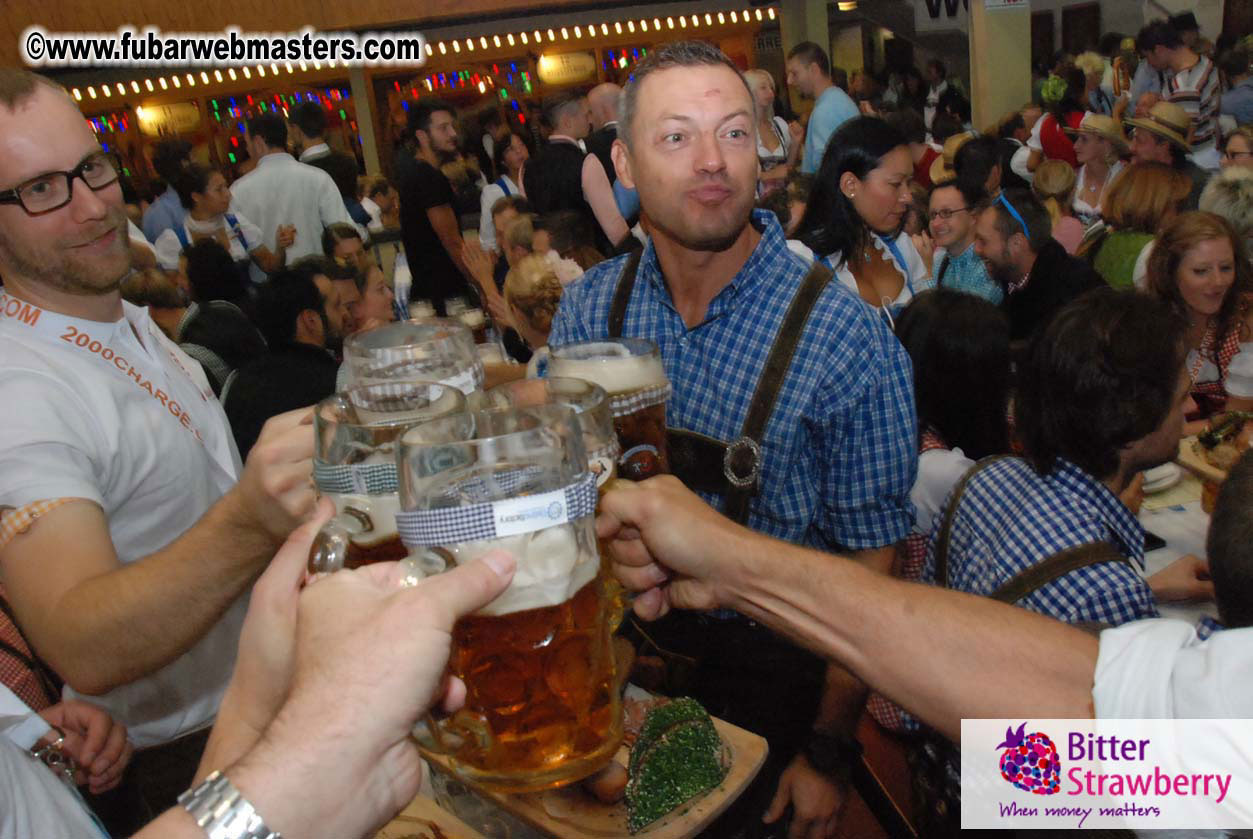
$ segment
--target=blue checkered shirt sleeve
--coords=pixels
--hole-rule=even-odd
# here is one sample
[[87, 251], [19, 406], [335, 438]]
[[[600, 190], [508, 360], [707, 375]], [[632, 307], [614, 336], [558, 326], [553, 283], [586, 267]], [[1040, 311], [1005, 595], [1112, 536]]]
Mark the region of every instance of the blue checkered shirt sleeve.
[[[1109, 539], [1107, 529], [1092, 513], [1087, 499], [1059, 500], [1066, 497], [1041, 492], [1042, 483], [1022, 461], [1003, 461], [984, 470], [971, 481], [953, 518], [949, 547], [949, 587], [987, 597], [1019, 573], [1050, 556], [1073, 547]], [[1114, 625], [1159, 616], [1151, 589], [1135, 569], [1124, 563], [1106, 562], [1081, 568], [1049, 583], [1019, 601], [1018, 605], [1069, 623], [1092, 622]], [[922, 579], [942, 584], [936, 577], [936, 549], [943, 518], [937, 517], [933, 527]], [[953, 501], [951, 493], [943, 508], [947, 509]]]
[[[871, 549], [893, 544], [907, 537], [913, 523], [913, 508], [909, 495], [917, 470], [917, 435], [912, 386], [912, 367], [907, 353], [881, 320], [865, 319], [870, 331], [864, 340], [846, 341], [845, 348], [861, 347], [831, 370], [820, 391], [828, 403], [818, 416], [825, 417], [817, 434], [816, 456], [827, 456], [822, 475], [821, 507], [814, 525], [828, 549]], [[850, 390], [848, 382], [858, 382], [861, 386]]]

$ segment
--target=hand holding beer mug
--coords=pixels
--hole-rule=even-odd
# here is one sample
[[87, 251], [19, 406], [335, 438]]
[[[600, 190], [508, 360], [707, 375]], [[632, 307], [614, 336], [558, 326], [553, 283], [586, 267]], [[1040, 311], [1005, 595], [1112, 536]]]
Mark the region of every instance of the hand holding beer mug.
[[396, 469], [396, 451], [401, 434], [414, 424], [465, 411], [465, 397], [454, 387], [421, 381], [393, 381], [354, 387], [323, 400], [314, 410], [315, 435], [314, 478], [318, 491], [332, 500], [337, 513], [317, 534], [308, 566], [311, 572], [329, 572], [376, 562], [402, 559], [408, 554], [396, 531], [396, 514], [399, 508]]
[[643, 339], [622, 338], [569, 344], [551, 349], [549, 372], [554, 377], [581, 379], [597, 384], [609, 394], [614, 423], [622, 450], [617, 471], [623, 478], [638, 481], [669, 471], [665, 413], [665, 404], [672, 391], [656, 344]]
[[615, 607], [607, 585], [607, 568], [598, 556], [593, 524], [596, 495], [595, 478], [587, 471], [581, 431], [570, 408], [548, 405], [452, 415], [411, 428], [401, 437], [399, 530], [412, 555], [405, 561], [419, 579], [471, 561], [496, 548], [514, 555], [518, 568], [510, 587], [491, 604], [454, 625], [450, 670], [466, 684], [466, 706], [449, 718], [431, 723], [419, 736], [425, 747], [450, 755], [457, 772], [479, 783], [506, 791], [534, 791], [570, 783], [603, 768], [617, 748], [623, 735], [617, 674], [610, 629]]
[[344, 343], [344, 362], [349, 374], [348, 384], [361, 384], [400, 379], [407, 380], [419, 379], [453, 386], [468, 396], [481, 389], [484, 378], [483, 365], [476, 352], [473, 337], [468, 329], [458, 321], [445, 319], [431, 319], [420, 322], [410, 321], [394, 323], [352, 335]]

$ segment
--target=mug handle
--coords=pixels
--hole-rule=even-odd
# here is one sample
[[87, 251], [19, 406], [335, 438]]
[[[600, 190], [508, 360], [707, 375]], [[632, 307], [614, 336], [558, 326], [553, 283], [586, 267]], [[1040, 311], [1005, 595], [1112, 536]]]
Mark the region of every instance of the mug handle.
[[307, 564], [307, 573], [311, 575], [321, 573], [332, 573], [341, 570], [345, 567], [352, 531], [347, 525], [343, 514], [338, 514], [323, 525], [315, 537], [311, 547]]

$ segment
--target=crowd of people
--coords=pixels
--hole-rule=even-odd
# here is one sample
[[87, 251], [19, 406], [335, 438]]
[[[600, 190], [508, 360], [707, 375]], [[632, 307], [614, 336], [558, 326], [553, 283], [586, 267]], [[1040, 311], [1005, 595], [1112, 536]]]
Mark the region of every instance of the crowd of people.
[[[328, 510], [312, 489], [309, 407], [339, 390], [344, 339], [398, 319], [481, 307], [491, 321], [503, 379], [547, 375], [550, 346], [618, 337], [646, 338], [658, 346], [671, 384], [667, 427], [718, 455], [604, 496], [598, 532], [652, 642], [696, 663], [685, 687], [716, 716], [766, 736], [770, 755], [755, 782], [705, 834], [718, 837], [835, 836], [862, 749], [855, 734], [865, 712], [914, 745], [956, 736], [961, 717], [1248, 716], [1248, 698], [1219, 676], [1250, 664], [1253, 454], [1236, 464], [1217, 499], [1205, 558], [1190, 556], [1147, 574], [1142, 477], [1225, 412], [1253, 410], [1253, 117], [1246, 46], [1202, 41], [1186, 16], [1101, 40], [1101, 51], [1057, 57], [1024, 107], [977, 131], [961, 85], [940, 62], [848, 77], [812, 42], [788, 51], [785, 78], [739, 66], [702, 41], [653, 48], [624, 89], [609, 83], [547, 97], [536, 135], [490, 116], [468, 137], [456, 108], [431, 96], [412, 102], [390, 176], [363, 176], [354, 157], [329, 146], [323, 109], [313, 105], [246, 121], [251, 171], [231, 182], [178, 139], [158, 142], [152, 158], [164, 190], [142, 206], [125, 206], [118, 172], [62, 88], [27, 71], [0, 69], [0, 381], [11, 406], [0, 424], [0, 762], [0, 836], [198, 835], [185, 801], [233, 785], [253, 814], [282, 835], [365, 835], [414, 796], [422, 769], [407, 732], [432, 703], [455, 708], [465, 691], [443, 679], [451, 625], [504, 590], [514, 562], [500, 553], [408, 590], [390, 564], [304, 581], [304, 557]], [[929, 836], [955, 830], [957, 760], [949, 749], [919, 808]], [[1167, 603], [1216, 601], [1219, 621], [1144, 624]], [[67, 783], [21, 753], [73, 760]], [[797, 120], [780, 94], [784, 84], [813, 107]], [[752, 469], [733, 468], [731, 449], [752, 442]], [[400, 241], [394, 267], [378, 241]]]

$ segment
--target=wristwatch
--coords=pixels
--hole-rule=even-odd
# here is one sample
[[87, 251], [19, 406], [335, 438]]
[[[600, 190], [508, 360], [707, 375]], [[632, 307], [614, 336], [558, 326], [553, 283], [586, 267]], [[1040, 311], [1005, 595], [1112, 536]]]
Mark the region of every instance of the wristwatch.
[[847, 780], [851, 773], [852, 765], [861, 757], [863, 750], [861, 745], [854, 737], [834, 735], [820, 732], [813, 732], [801, 752], [809, 764], [818, 772], [842, 780]]
[[221, 771], [215, 771], [204, 779], [199, 785], [182, 793], [178, 798], [178, 803], [186, 809], [200, 827], [204, 829], [208, 839], [281, 839], [281, 834], [266, 827], [262, 818], [253, 806]]

